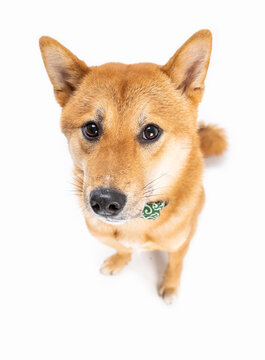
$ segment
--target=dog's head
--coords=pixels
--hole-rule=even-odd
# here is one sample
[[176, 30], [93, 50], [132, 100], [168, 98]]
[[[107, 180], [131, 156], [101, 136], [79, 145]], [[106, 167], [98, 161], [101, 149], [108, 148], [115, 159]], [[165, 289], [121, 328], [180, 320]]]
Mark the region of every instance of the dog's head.
[[61, 127], [68, 140], [70, 152], [77, 170], [83, 178], [82, 195], [86, 210], [104, 221], [113, 223], [129, 220], [140, 216], [146, 203], [158, 201], [170, 201], [170, 194], [184, 171], [192, 151], [199, 151], [196, 121], [198, 104], [201, 100], [211, 52], [211, 33], [207, 30], [202, 30], [193, 35], [175, 54], [166, 65], [162, 66], [149, 63], [126, 65], [118, 63], [110, 63], [100, 66], [89, 67], [56, 41], [48, 37], [41, 37], [40, 47], [47, 72], [53, 85], [56, 99], [62, 107]]

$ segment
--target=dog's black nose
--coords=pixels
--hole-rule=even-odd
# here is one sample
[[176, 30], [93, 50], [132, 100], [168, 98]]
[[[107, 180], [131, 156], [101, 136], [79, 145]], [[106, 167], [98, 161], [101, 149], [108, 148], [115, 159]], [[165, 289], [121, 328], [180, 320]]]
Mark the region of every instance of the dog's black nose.
[[106, 216], [114, 216], [120, 213], [124, 207], [126, 202], [126, 195], [119, 191], [114, 189], [106, 188], [98, 188], [100, 189], [93, 190], [90, 195], [90, 203], [91, 207], [96, 214]]

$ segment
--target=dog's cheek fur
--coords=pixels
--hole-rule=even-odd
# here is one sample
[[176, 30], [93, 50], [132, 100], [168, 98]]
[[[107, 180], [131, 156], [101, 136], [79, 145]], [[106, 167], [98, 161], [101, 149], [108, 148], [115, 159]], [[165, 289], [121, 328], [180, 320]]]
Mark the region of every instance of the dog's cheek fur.
[[162, 147], [159, 151], [159, 155], [155, 158], [147, 158], [144, 160], [145, 174], [147, 174], [146, 181], [147, 186], [151, 182], [152, 182], [150, 186], [152, 189], [152, 201], [167, 200], [168, 195], [172, 187], [176, 186], [178, 182], [187, 163], [187, 159], [189, 155], [192, 146], [192, 142], [190, 138], [185, 137], [183, 138], [172, 138], [164, 143]]
[[68, 145], [69, 151], [73, 161], [75, 167], [84, 172], [85, 164], [87, 160], [88, 155], [87, 154], [82, 147], [82, 145], [80, 141], [80, 137], [75, 130], [72, 134], [67, 136]]

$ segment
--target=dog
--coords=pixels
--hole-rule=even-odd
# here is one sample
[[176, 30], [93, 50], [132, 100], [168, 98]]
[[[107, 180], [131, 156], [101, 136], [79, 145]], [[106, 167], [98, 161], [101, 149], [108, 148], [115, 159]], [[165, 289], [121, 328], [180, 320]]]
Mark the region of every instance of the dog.
[[[196, 33], [183, 44], [165, 65], [161, 66], [151, 63], [130, 64], [112, 63], [89, 67], [56, 40], [46, 36], [40, 37], [40, 47], [44, 64], [53, 87], [56, 100], [62, 106], [61, 129], [67, 139], [74, 166], [75, 186], [88, 229], [98, 240], [115, 249], [116, 253], [106, 260], [101, 267], [102, 274], [117, 274], [128, 264], [134, 251], [140, 250], [151, 251], [155, 250], [168, 252], [168, 264], [161, 284], [159, 288], [159, 293], [167, 303], [171, 303], [178, 291], [184, 257], [196, 228], [198, 216], [204, 204], [204, 192], [202, 181], [204, 162], [203, 157], [222, 154], [227, 149], [227, 142], [224, 130], [213, 125], [197, 124], [198, 105], [202, 99], [212, 46], [212, 36], [210, 30], [201, 30]], [[143, 216], [144, 210], [151, 212], [158, 207], [155, 217]]]

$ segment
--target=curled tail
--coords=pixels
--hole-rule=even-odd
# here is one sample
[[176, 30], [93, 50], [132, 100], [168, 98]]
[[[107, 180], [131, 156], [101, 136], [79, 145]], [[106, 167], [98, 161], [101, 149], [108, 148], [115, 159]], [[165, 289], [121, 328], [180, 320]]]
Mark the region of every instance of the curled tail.
[[227, 141], [225, 133], [223, 129], [218, 127], [215, 125], [205, 125], [204, 123], [200, 123], [199, 125], [198, 132], [200, 140], [200, 145], [203, 155], [207, 157], [207, 156], [220, 155], [227, 149]]

